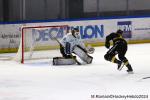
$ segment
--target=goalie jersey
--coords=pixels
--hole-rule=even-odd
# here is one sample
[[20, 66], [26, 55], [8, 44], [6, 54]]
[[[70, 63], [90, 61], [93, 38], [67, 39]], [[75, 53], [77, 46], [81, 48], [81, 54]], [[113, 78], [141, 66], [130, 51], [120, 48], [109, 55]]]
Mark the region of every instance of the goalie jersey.
[[71, 54], [75, 45], [76, 47], [78, 45], [82, 48], [86, 50], [86, 48], [79, 35], [74, 36], [74, 35], [71, 34], [73, 33], [69, 33], [63, 37], [60, 41], [60, 44], [66, 49], [66, 43], [69, 43], [70, 44], [70, 48], [68, 48], [67, 49], [71, 50], [70, 51]]

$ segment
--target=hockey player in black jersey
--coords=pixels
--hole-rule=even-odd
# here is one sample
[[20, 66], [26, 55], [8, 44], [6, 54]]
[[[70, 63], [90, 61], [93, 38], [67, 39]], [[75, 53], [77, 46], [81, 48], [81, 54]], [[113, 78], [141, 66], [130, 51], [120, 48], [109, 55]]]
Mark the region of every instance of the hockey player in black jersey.
[[[125, 39], [124, 40], [122, 36], [123, 32], [123, 31], [119, 29], [118, 31], [117, 29], [117, 32], [112, 33], [107, 36], [106, 37], [105, 43], [105, 47], [109, 49], [108, 51], [104, 56], [105, 60], [110, 61], [114, 63], [118, 64], [118, 70], [121, 70], [124, 65], [126, 66], [128, 70], [126, 71], [129, 73], [133, 73], [133, 70], [128, 60], [125, 56], [126, 53], [128, 48], [127, 47], [127, 43]], [[110, 43], [111, 39], [113, 41], [113, 45], [110, 49]], [[118, 55], [119, 60], [114, 56]]]

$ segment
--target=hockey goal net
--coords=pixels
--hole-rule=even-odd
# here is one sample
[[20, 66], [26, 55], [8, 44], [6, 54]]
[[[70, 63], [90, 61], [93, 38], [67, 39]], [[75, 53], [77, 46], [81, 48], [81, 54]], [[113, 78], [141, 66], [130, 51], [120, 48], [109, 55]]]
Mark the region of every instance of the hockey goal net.
[[68, 34], [69, 27], [68, 29], [68, 25], [60, 25], [58, 26], [36, 26], [22, 27], [21, 33], [21, 37], [20, 44], [16, 57], [13, 59], [19, 62], [23, 63], [26, 61], [24, 60], [41, 59], [46, 59], [51, 58], [49, 57], [54, 54], [51, 53], [46, 51], [54, 49], [59, 48], [59, 43], [55, 40], [58, 39], [58, 40], [61, 39], [67, 32]]

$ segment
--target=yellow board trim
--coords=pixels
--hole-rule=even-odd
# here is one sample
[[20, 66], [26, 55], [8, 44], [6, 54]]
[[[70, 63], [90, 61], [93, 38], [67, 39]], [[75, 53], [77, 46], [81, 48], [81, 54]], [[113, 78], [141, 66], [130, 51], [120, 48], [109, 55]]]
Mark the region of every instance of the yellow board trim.
[[[0, 53], [13, 53], [17, 52], [18, 48], [1, 48], [0, 51]], [[129, 39], [128, 44], [137, 44], [146, 43], [150, 43], [150, 40], [130, 40]], [[36, 48], [36, 50], [47, 50], [58, 49], [59, 48], [59, 44], [58, 46], [46, 46], [42, 47], [44, 46]], [[105, 42], [98, 42], [94, 43], [85, 43], [86, 45], [90, 45], [94, 47], [100, 46], [104, 46]]]

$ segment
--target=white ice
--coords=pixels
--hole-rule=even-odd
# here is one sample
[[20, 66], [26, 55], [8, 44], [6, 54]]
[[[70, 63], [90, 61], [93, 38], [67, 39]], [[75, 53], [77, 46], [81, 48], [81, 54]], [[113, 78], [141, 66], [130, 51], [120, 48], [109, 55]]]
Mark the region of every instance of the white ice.
[[[145, 77], [150, 77], [150, 44], [133, 44], [129, 46], [128, 51], [126, 55], [134, 70], [134, 74], [128, 74], [125, 67], [120, 71], [117, 70], [117, 65], [109, 62], [105, 61], [103, 57], [107, 50], [105, 47], [96, 47], [93, 55], [94, 59], [92, 65], [86, 65], [56, 66], [52, 66], [52, 59], [40, 60], [35, 60], [31, 62], [24, 64], [20, 64], [16, 62], [12, 61], [8, 61], [0, 60], [0, 100], [150, 100], [150, 97], [145, 99], [141, 98], [126, 98], [128, 99], [120, 98], [91, 98], [91, 95], [150, 95], [150, 78], [146, 79], [141, 79]], [[58, 51], [47, 52], [53, 54], [58, 52]]]

